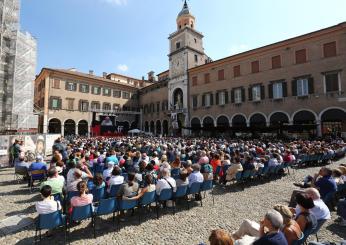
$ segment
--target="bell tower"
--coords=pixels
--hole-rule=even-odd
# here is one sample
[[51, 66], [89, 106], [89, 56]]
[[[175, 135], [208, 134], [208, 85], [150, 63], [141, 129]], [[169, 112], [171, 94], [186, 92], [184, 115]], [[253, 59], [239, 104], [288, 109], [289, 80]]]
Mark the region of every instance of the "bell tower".
[[[169, 93], [168, 95], [169, 107], [173, 121], [177, 119], [179, 121], [174, 124], [172, 121], [173, 128], [177, 128], [177, 124], [179, 124], [179, 128], [189, 125], [188, 98], [188, 71], [189, 69], [206, 63], [207, 57], [204, 52], [203, 43], [203, 35], [199, 32], [195, 30], [196, 24], [196, 19], [192, 14], [186, 1], [185, 1], [182, 9], [179, 13], [176, 20], [177, 30], [169, 36], [170, 49], [169, 58], [169, 79], [168, 89]], [[188, 133], [181, 132], [183, 135]]]

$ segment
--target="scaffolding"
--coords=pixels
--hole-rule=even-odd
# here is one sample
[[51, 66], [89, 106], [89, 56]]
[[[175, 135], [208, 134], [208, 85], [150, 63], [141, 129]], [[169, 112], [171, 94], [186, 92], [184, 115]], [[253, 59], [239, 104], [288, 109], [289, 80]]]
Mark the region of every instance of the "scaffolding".
[[35, 77], [36, 57], [37, 46], [36, 41], [29, 33], [20, 31], [19, 18], [20, 12], [20, 5], [19, 0], [0, 0], [0, 16], [1, 20], [0, 27], [0, 53], [1, 57], [0, 70], [0, 132], [17, 130], [22, 129], [30, 129], [37, 128], [38, 122], [37, 116], [33, 115], [34, 81]]

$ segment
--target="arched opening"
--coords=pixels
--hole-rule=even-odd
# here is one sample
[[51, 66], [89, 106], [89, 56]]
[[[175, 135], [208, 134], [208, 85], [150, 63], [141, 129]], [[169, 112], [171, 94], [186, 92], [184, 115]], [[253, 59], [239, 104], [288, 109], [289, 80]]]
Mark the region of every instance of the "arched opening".
[[135, 121], [131, 123], [131, 125], [130, 129], [138, 129], [137, 125], [138, 123], [139, 122]]
[[295, 124], [300, 124], [298, 125], [305, 124], [314, 124], [316, 119], [314, 114], [313, 113], [309, 111], [303, 110], [304, 111], [300, 111], [294, 115], [293, 122]]
[[266, 127], [266, 118], [261, 114], [257, 113], [253, 115], [250, 118], [250, 127], [253, 128], [262, 128]]
[[156, 123], [156, 134], [159, 135], [162, 133], [161, 130], [161, 124], [160, 120], [157, 120]]
[[75, 128], [76, 130], [76, 125], [74, 120], [70, 119], [69, 119], [65, 121], [64, 126], [64, 136], [75, 135], [76, 131]]
[[124, 121], [123, 124], [123, 132], [128, 132], [130, 128], [130, 125], [128, 121]]
[[236, 115], [232, 118], [232, 127], [240, 128], [245, 127], [247, 126], [246, 122], [246, 118], [242, 115], [238, 115], [240, 114]]
[[167, 136], [169, 132], [167, 131], [169, 130], [168, 125], [168, 121], [166, 120], [164, 120], [162, 124], [163, 131], [163, 135], [166, 136]]
[[88, 122], [85, 120], [81, 120], [80, 122], [79, 120], [78, 127], [78, 135], [81, 136], [88, 136]]
[[49, 121], [48, 129], [48, 133], [53, 134], [61, 134], [61, 121], [58, 119], [54, 118]]
[[147, 120], [145, 123], [144, 130], [145, 132], [149, 132], [149, 124]]
[[150, 132], [154, 134], [155, 132], [155, 125], [154, 121], [151, 121], [150, 124]]
[[183, 104], [183, 93], [182, 89], [178, 88], [174, 90], [173, 95], [173, 101], [174, 109], [179, 110], [177, 109], [182, 109], [184, 105]]
[[230, 124], [229, 126], [229, 119], [225, 116], [221, 116], [217, 118], [217, 127], [222, 129], [229, 128]]
[[214, 127], [214, 120], [210, 117], [208, 116], [204, 118], [203, 121], [203, 129], [207, 130], [215, 128]]
[[338, 136], [339, 138], [341, 135], [341, 133], [346, 131], [346, 112], [340, 109], [329, 109], [322, 114], [321, 119], [322, 127], [322, 131], [324, 135], [329, 135], [334, 137]]
[[284, 124], [288, 124], [289, 122], [289, 118], [285, 113], [281, 112], [276, 112], [270, 116], [270, 125], [273, 126], [280, 126]]
[[191, 121], [191, 126], [192, 130], [199, 130], [201, 127], [201, 123], [199, 119], [197, 118], [193, 118]]

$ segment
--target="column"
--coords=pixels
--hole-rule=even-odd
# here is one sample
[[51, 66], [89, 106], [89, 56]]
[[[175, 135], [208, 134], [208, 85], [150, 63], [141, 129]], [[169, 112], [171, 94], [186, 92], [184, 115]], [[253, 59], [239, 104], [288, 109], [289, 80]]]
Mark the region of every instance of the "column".
[[320, 137], [322, 136], [322, 125], [320, 120], [318, 120], [316, 121], [317, 127], [316, 125], [317, 129], [316, 127], [317, 132], [317, 136]]
[[139, 127], [141, 128], [139, 128], [142, 132], [143, 130], [143, 111], [144, 110], [140, 109], [139, 120]]
[[44, 114], [43, 119], [43, 134], [47, 134], [48, 132], [48, 119], [46, 114]]
[[75, 135], [78, 135], [78, 124], [76, 124], [75, 127]]
[[64, 124], [61, 124], [61, 135], [64, 136], [65, 136], [64, 133]]

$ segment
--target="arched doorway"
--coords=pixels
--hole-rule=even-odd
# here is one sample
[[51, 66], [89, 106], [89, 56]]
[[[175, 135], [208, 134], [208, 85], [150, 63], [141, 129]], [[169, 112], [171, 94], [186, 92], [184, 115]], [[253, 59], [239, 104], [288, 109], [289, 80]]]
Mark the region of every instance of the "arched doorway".
[[149, 132], [149, 124], [147, 120], [145, 123], [144, 130], [145, 132]]
[[334, 108], [336, 109], [330, 109], [323, 112], [321, 116], [322, 132], [325, 135], [329, 135], [335, 137], [340, 137], [342, 132], [346, 132], [346, 113], [344, 110], [338, 109]]
[[300, 124], [298, 125], [305, 124], [314, 124], [316, 120], [316, 118], [314, 114], [311, 111], [303, 110], [296, 113], [293, 118], [293, 123], [296, 124]]
[[138, 122], [136, 121], [135, 121], [131, 123], [131, 125], [130, 129], [137, 129], [138, 127], [137, 126]]
[[250, 123], [250, 127], [253, 128], [262, 128], [266, 127], [266, 118], [261, 114], [257, 113], [251, 116], [249, 121]]
[[130, 125], [128, 121], [124, 121], [123, 124], [123, 132], [125, 132], [125, 133], [129, 131], [130, 127]]
[[315, 114], [310, 111], [306, 110], [302, 110], [300, 111], [295, 113], [293, 117], [293, 129], [292, 131], [297, 134], [298, 137], [308, 138], [315, 137], [317, 132], [316, 131], [316, 118]]
[[64, 126], [64, 136], [75, 135], [76, 131], [76, 124], [74, 120], [70, 119], [69, 119], [65, 121]]
[[81, 120], [80, 122], [79, 120], [78, 127], [78, 135], [81, 136], [88, 136], [88, 122], [85, 120]]
[[157, 120], [156, 123], [156, 134], [159, 135], [162, 133], [161, 130], [161, 124], [160, 120]]
[[54, 119], [49, 120], [48, 131], [48, 133], [53, 134], [61, 134], [61, 121], [58, 119], [56, 118], [52, 118]]
[[208, 129], [213, 129], [214, 127], [214, 122], [213, 118], [212, 118], [209, 116], [208, 116], [204, 118], [203, 121], [203, 129], [210, 130]]
[[194, 136], [198, 136], [200, 134], [201, 130], [201, 123], [199, 118], [193, 118], [191, 121], [191, 127], [192, 133]]
[[155, 134], [155, 125], [154, 121], [151, 121], [150, 124], [150, 132], [154, 134]]
[[226, 116], [219, 116], [217, 119], [217, 127], [222, 129], [226, 129], [230, 127], [229, 120]]
[[163, 130], [163, 134], [164, 136], [168, 136], [169, 131], [168, 122], [167, 120], [163, 120], [162, 126]]
[[285, 113], [281, 112], [276, 112], [270, 116], [270, 125], [273, 126], [280, 126], [284, 124], [288, 124], [289, 122], [289, 118]]
[[173, 101], [174, 109], [182, 109], [184, 105], [183, 104], [183, 93], [182, 89], [178, 88], [174, 90], [173, 95], [173, 99], [172, 97]]
[[232, 127], [241, 128], [245, 128], [247, 126], [246, 119], [243, 115], [237, 114], [239, 115], [235, 115], [232, 119]]

